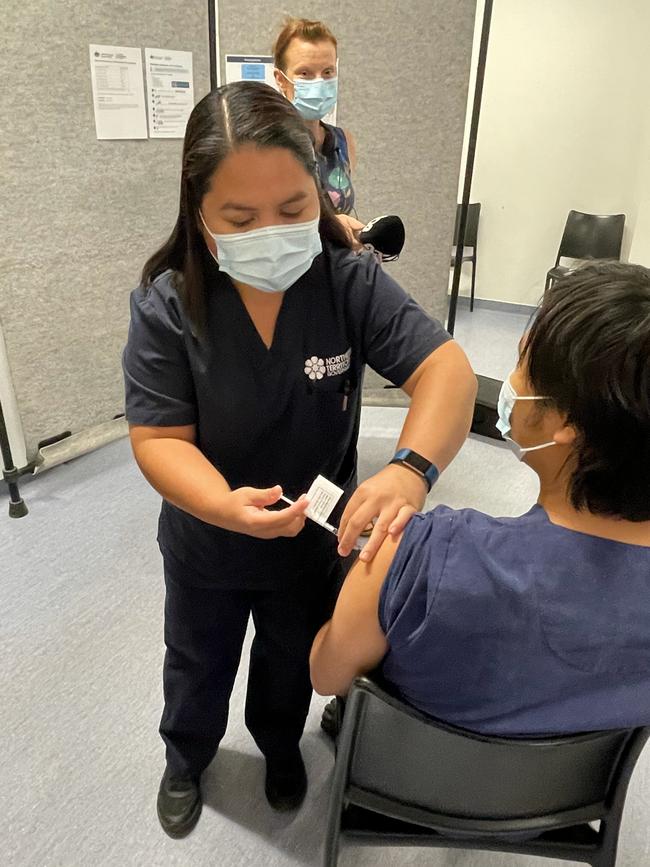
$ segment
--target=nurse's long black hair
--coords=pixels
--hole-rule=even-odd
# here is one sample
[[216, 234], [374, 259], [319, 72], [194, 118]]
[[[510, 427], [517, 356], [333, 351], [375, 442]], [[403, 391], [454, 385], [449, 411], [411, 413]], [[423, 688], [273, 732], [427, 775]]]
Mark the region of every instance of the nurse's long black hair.
[[172, 269], [177, 277], [177, 287], [190, 318], [200, 332], [204, 324], [206, 307], [204, 273], [205, 240], [199, 228], [199, 207], [209, 188], [211, 178], [224, 158], [237, 147], [250, 143], [260, 147], [282, 147], [290, 150], [314, 178], [319, 190], [321, 204], [320, 233], [322, 238], [340, 246], [351, 247], [345, 229], [335, 215], [330, 200], [321, 188], [312, 137], [299, 114], [288, 100], [268, 85], [256, 82], [236, 82], [224, 86], [204, 97], [192, 111], [186, 128], [182, 165], [179, 212], [174, 229], [166, 243], [145, 264], [142, 275], [142, 285], [146, 286], [165, 270]]

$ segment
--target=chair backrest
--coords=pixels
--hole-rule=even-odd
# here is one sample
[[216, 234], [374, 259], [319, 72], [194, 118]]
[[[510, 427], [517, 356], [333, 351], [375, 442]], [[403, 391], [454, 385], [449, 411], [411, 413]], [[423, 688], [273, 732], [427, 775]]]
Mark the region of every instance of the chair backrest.
[[[481, 203], [469, 204], [463, 244], [467, 247], [476, 247], [477, 243], [479, 219], [481, 207]], [[458, 245], [459, 239], [459, 230], [461, 206], [459, 203], [457, 207], [453, 241], [454, 246]]]
[[462, 829], [470, 818], [500, 831], [539, 826], [539, 817], [545, 817], [546, 824], [569, 822], [577, 812], [591, 810], [594, 819], [605, 813], [603, 806], [615, 789], [621, 763], [625, 761], [635, 736], [644, 729], [618, 730], [539, 739], [494, 738], [475, 734], [429, 719], [363, 677], [356, 681], [347, 703], [340, 748], [344, 748], [344, 735], [349, 725], [350, 749], [347, 786], [370, 793], [394, 804], [391, 815], [413, 821], [413, 808], [437, 818], [444, 827]]
[[625, 221], [625, 214], [608, 215], [594, 215], [571, 210], [568, 215], [559, 250], [557, 261], [563, 257], [586, 260], [591, 259], [620, 259], [620, 254]]

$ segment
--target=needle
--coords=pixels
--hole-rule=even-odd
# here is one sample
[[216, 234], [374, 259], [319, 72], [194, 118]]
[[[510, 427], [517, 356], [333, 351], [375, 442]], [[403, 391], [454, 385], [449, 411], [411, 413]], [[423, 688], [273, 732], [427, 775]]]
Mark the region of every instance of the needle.
[[[313, 518], [309, 518], [314, 522], [336, 536], [338, 536], [338, 529], [328, 522], [322, 522]], [[295, 505], [294, 501], [283, 495], [279, 498], [288, 505]], [[357, 541], [352, 550], [359, 551], [363, 550], [363, 545]]]

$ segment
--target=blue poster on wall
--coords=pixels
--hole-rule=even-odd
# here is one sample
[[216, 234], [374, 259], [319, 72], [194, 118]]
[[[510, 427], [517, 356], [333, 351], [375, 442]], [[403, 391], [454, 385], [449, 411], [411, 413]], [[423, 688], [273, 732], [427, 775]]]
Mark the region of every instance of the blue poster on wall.
[[263, 81], [277, 89], [273, 73], [274, 67], [274, 61], [272, 56], [239, 55], [226, 54], [225, 58], [226, 68], [226, 83], [245, 80]]

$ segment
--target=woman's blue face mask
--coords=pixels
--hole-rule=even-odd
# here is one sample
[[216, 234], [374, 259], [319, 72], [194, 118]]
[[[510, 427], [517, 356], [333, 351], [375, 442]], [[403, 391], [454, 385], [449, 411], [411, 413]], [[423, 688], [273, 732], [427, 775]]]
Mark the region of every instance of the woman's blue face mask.
[[280, 70], [278, 71], [294, 86], [293, 104], [305, 120], [320, 120], [328, 114], [334, 107], [337, 101], [338, 81], [337, 77], [325, 79], [321, 78], [291, 80]]

